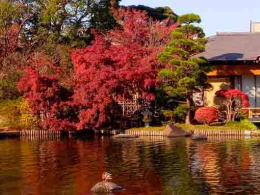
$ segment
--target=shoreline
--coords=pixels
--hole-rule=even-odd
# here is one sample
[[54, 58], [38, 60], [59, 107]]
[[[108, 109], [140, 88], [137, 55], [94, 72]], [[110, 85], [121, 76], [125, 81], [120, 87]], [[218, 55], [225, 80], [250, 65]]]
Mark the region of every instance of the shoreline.
[[[0, 139], [8, 138], [31, 137], [57, 138], [66, 137], [70, 138], [71, 137], [76, 137], [80, 138], [94, 136], [94, 133], [89, 131], [78, 131], [74, 132], [58, 131], [35, 130], [12, 130], [8, 131], [4, 130], [5, 131], [0, 131]], [[221, 136], [225, 137], [229, 136], [250, 137], [260, 137], [260, 130], [237, 129], [230, 129], [222, 128], [214, 129], [212, 125], [209, 129], [203, 128], [186, 129], [177, 124], [176, 127], [177, 127], [186, 132], [194, 135], [215, 136], [221, 137]], [[143, 127], [127, 129], [122, 132], [125, 134], [141, 136], [149, 136], [153, 137], [154, 136], [167, 137], [167, 132], [164, 130], [166, 126], [160, 126], [156, 127]], [[111, 136], [116, 135], [111, 132], [110, 134], [106, 133], [95, 134], [97, 136]]]
[[[201, 127], [199, 124], [197, 128], [196, 125], [190, 125], [188, 129], [184, 128], [183, 129], [183, 125], [185, 127], [185, 125], [176, 124], [175, 126], [188, 133], [191, 133], [195, 135], [212, 136], [224, 136], [222, 137], [231, 136], [241, 136], [260, 137], [260, 130], [240, 129], [234, 129], [226, 127], [217, 126], [214, 130], [214, 126], [203, 126], [203, 128], [198, 128]], [[167, 127], [163, 126], [158, 126], [160, 127], [146, 127], [134, 128], [128, 129], [124, 131], [125, 133], [130, 135], [147, 136], [167, 136], [167, 133], [163, 130]]]

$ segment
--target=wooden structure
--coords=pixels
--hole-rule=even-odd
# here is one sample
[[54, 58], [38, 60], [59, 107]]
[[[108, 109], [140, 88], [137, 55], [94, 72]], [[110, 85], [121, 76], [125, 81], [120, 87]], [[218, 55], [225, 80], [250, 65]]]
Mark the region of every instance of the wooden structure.
[[[88, 131], [59, 131], [39, 130], [24, 130], [18, 131], [0, 131], [0, 138], [17, 138], [19, 137], [24, 138], [30, 140], [43, 140], [48, 139], [46, 140], [53, 139], [59, 139], [63, 137], [82, 136], [90, 136], [94, 135], [94, 131], [93, 133], [92, 133]], [[118, 130], [101, 130], [97, 132], [95, 132], [98, 135], [104, 136], [105, 135], [115, 135], [120, 133], [120, 131]]]
[[222, 89], [229, 89], [231, 88], [240, 90], [247, 94], [249, 98], [250, 109], [249, 110], [249, 117], [252, 121], [256, 122], [260, 122], [260, 52], [260, 32], [249, 32], [247, 33], [217, 33], [215, 36], [209, 37], [206, 47], [205, 51], [198, 56], [206, 58], [213, 67], [212, 71], [208, 73], [209, 81], [212, 85], [212, 89], [205, 91], [204, 100], [204, 104], [210, 106], [215, 105], [216, 101], [215, 92]]
[[135, 112], [140, 109], [141, 106], [139, 105], [138, 100], [139, 97], [137, 93], [136, 95], [133, 96], [133, 99], [128, 99], [123, 97], [122, 99], [117, 100], [117, 102], [122, 108], [123, 116], [126, 117], [132, 116], [134, 113]]
[[260, 107], [256, 107], [252, 108], [253, 107], [249, 108], [242, 109], [245, 110], [248, 112], [248, 119], [252, 122], [256, 123], [260, 123]]

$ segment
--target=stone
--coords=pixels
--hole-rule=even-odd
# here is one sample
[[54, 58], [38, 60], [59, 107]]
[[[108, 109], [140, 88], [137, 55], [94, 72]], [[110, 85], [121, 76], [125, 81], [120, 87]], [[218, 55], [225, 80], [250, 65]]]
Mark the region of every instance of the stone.
[[199, 134], [198, 135], [194, 135], [190, 138], [193, 140], [207, 140], [208, 139], [207, 136]]
[[101, 181], [103, 182], [98, 182], [96, 185], [91, 188], [91, 191], [95, 193], [106, 193], [110, 192], [119, 191], [123, 190], [123, 188], [112, 182], [106, 181]]
[[175, 125], [171, 123], [167, 125], [164, 131], [164, 134], [168, 137], [185, 137], [190, 136], [192, 135], [181, 128], [175, 126]]

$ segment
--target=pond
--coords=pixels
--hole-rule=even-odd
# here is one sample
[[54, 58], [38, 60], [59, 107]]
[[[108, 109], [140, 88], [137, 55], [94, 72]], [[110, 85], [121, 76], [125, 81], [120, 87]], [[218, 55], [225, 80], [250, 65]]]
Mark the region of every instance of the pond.
[[112, 173], [114, 182], [124, 187], [127, 190], [114, 194], [178, 194], [182, 195], [201, 194], [260, 194], [260, 140], [256, 139], [237, 139], [198, 141], [193, 141], [189, 139], [147, 138], [129, 139], [97, 138], [92, 139], [31, 140], [25, 139], [12, 139], [0, 140], [0, 194], [9, 195], [23, 194], [26, 195], [35, 194], [54, 195], [72, 195], [91, 194], [90, 190], [93, 185], [101, 180], [101, 174], [105, 171]]

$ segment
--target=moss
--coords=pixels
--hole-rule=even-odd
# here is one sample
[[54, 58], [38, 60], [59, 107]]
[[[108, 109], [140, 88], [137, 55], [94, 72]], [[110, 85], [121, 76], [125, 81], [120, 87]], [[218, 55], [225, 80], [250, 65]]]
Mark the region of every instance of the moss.
[[212, 126], [206, 125], [196, 125], [180, 124], [176, 124], [176, 126], [180, 127], [186, 130], [197, 130], [195, 129], [202, 130], [256, 130], [258, 129], [253, 123], [248, 120], [243, 120], [239, 122], [230, 122], [224, 125], [216, 126], [210, 125]]
[[[183, 124], [177, 123], [175, 124], [176, 126], [188, 131], [191, 130], [258, 130], [258, 128], [253, 123], [248, 120], [243, 120], [239, 122], [230, 122], [224, 125], [210, 125], [212, 126], [206, 125], [199, 125]], [[143, 127], [127, 129], [128, 130], [138, 130], [157, 131], [162, 131], [164, 130], [166, 126], [164, 125], [165, 126], [153, 127]]]
[[158, 126], [154, 127], [150, 126], [152, 127], [142, 127], [127, 129], [128, 130], [140, 130], [155, 131], [163, 131], [165, 128], [165, 126]]

